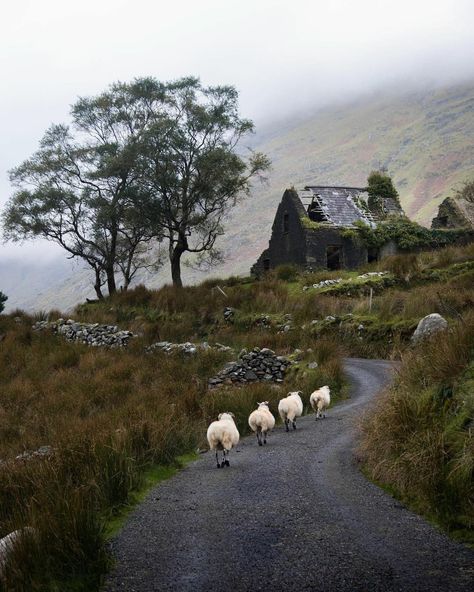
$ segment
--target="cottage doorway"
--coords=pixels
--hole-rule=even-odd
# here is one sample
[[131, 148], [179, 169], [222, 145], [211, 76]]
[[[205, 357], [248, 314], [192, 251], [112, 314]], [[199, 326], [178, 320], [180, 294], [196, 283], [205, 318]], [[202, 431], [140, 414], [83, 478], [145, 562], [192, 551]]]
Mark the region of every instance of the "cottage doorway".
[[326, 250], [327, 260], [327, 270], [337, 270], [341, 269], [342, 265], [342, 246], [332, 245], [334, 246], [328, 246]]
[[368, 249], [368, 263], [377, 262], [379, 259], [379, 250], [376, 248], [372, 247]]

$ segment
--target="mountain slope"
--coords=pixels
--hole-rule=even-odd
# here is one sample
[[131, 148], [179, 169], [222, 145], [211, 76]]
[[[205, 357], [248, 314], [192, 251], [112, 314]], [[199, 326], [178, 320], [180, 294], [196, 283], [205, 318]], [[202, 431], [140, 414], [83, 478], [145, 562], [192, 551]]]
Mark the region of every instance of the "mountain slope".
[[[284, 189], [292, 185], [299, 186], [307, 183], [364, 186], [370, 170], [386, 166], [400, 193], [402, 205], [409, 216], [428, 226], [435, 213], [437, 206], [456, 184], [474, 176], [474, 82], [435, 90], [379, 93], [350, 103], [343, 103], [268, 126], [253, 139], [252, 148], [268, 153], [274, 166], [265, 185], [255, 184], [251, 197], [239, 204], [228, 221], [226, 233], [219, 243], [226, 254], [226, 262], [206, 275], [246, 274], [257, 257], [267, 245], [276, 208]], [[64, 281], [62, 287], [55, 281], [54, 289], [48, 289], [48, 273], [44, 273], [41, 302], [43, 308], [51, 299], [51, 306], [69, 307], [75, 304], [86, 290], [71, 290], [71, 281]], [[160, 273], [143, 276], [137, 280], [151, 287], [157, 287], [170, 279], [166, 266]], [[6, 293], [10, 296], [9, 306], [31, 306], [31, 298], [25, 299], [23, 288], [19, 286]], [[186, 269], [183, 280], [191, 282], [204, 278], [202, 273]], [[83, 277], [76, 274], [73, 283], [81, 283]]]

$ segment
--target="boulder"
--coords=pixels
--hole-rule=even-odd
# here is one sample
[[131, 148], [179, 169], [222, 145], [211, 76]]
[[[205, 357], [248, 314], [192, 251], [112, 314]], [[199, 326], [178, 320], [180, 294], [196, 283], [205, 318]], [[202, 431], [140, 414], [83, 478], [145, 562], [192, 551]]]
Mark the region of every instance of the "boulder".
[[431, 336], [436, 333], [447, 329], [448, 325], [447, 321], [443, 317], [437, 313], [433, 313], [426, 316], [420, 320], [414, 333], [413, 334], [411, 339], [414, 344], [422, 340]]

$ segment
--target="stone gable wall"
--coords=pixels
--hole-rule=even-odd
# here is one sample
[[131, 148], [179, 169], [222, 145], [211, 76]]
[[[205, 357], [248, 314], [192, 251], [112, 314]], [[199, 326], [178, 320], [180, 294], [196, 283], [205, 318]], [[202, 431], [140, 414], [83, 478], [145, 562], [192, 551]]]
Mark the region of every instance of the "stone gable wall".
[[327, 246], [340, 246], [342, 249], [342, 268], [349, 269], [354, 269], [362, 265], [367, 263], [367, 248], [357, 244], [351, 239], [342, 237], [340, 229], [332, 227], [309, 230], [306, 231], [306, 266], [314, 269], [327, 267]]

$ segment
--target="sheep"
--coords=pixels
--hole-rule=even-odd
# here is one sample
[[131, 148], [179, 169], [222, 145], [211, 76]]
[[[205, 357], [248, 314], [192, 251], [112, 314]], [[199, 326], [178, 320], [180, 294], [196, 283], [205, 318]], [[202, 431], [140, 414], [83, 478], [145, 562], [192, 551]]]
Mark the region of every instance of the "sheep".
[[268, 407], [268, 401], [257, 403], [258, 408], [251, 413], [248, 419], [249, 426], [256, 434], [259, 447], [266, 443], [267, 433], [272, 430], [275, 424], [275, 419]]
[[280, 400], [279, 402], [278, 409], [281, 419], [284, 421], [287, 433], [289, 430], [289, 424], [292, 423], [294, 431], [296, 428], [296, 417], [300, 417], [303, 412], [303, 405], [300, 394], [304, 394], [300, 391], [288, 393], [287, 397]]
[[330, 391], [329, 386], [325, 385], [312, 393], [310, 397], [310, 403], [312, 407], [316, 414], [316, 419], [320, 418], [325, 417], [325, 413], [322, 412], [329, 406], [330, 402]]
[[0, 580], [3, 576], [3, 572], [11, 553], [20, 542], [29, 536], [35, 536], [36, 530], [28, 525], [27, 527], [21, 528], [12, 532], [6, 536], [0, 539]]
[[[217, 421], [212, 422], [209, 426], [207, 432], [207, 439], [211, 450], [215, 450], [217, 466], [217, 468], [222, 468], [225, 466], [230, 466], [229, 460], [226, 457], [232, 448], [238, 444], [240, 436], [234, 421], [234, 414], [229, 412], [219, 414]], [[223, 450], [223, 458], [222, 463], [219, 463], [218, 451]]]

